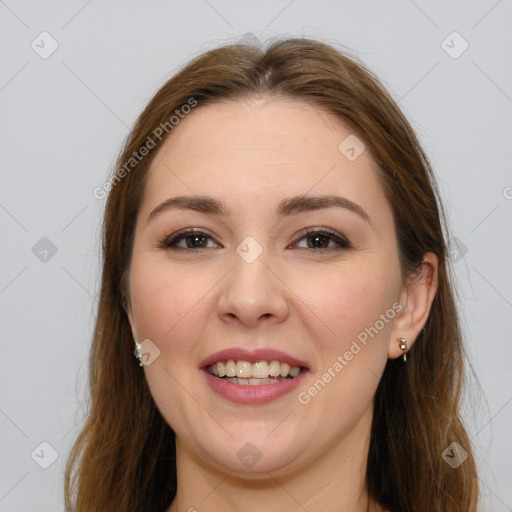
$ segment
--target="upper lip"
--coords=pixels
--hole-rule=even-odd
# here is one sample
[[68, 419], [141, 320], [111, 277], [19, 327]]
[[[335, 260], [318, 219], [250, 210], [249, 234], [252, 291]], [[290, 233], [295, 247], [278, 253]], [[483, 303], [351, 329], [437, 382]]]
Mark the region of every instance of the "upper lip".
[[260, 361], [272, 361], [276, 360], [282, 363], [286, 363], [293, 367], [294, 366], [306, 368], [310, 368], [307, 363], [281, 351], [273, 349], [261, 349], [249, 350], [241, 348], [230, 348], [212, 354], [201, 361], [200, 366], [202, 368], [209, 366], [220, 361], [234, 360], [235, 361], [247, 361], [253, 363]]

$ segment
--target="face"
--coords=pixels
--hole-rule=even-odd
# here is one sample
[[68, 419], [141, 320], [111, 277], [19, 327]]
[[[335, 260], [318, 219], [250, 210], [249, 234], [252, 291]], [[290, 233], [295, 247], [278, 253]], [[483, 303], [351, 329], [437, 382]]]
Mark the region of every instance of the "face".
[[372, 399], [389, 354], [401, 305], [402, 281], [392, 214], [368, 149], [354, 159], [351, 150], [341, 152], [338, 146], [352, 132], [345, 124], [297, 99], [256, 99], [218, 103], [197, 108], [174, 129], [151, 165], [137, 222], [129, 279], [129, 317], [135, 340], [150, 340], [151, 363], [143, 368], [157, 406], [176, 434], [179, 446], [199, 464], [255, 477], [269, 471], [279, 474], [298, 470], [332, 454], [367, 443], [372, 415]]

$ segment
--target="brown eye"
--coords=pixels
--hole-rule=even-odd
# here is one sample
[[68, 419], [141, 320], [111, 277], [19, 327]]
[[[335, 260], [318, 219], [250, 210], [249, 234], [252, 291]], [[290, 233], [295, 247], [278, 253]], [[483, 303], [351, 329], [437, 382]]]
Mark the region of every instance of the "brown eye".
[[[164, 238], [160, 243], [159, 247], [166, 249], [188, 250], [189, 249], [206, 249], [214, 246], [213, 245], [208, 246], [208, 240], [212, 240], [211, 236], [201, 231], [190, 230], [180, 232], [169, 237]], [[213, 242], [215, 246], [218, 245]]]
[[297, 242], [296, 246], [312, 252], [327, 252], [351, 248], [350, 244], [346, 238], [333, 231], [320, 230], [316, 229], [311, 229], [302, 235], [298, 242], [306, 241], [306, 247], [300, 247]]
[[329, 245], [331, 238], [331, 237], [325, 235], [319, 234], [317, 235], [310, 235], [305, 238], [308, 240], [308, 247], [313, 249], [318, 248], [327, 248]]

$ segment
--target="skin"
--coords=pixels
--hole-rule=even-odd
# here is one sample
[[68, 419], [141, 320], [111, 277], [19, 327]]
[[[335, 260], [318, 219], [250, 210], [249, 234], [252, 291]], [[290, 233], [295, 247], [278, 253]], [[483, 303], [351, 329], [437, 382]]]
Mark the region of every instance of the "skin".
[[[428, 253], [414, 282], [402, 277], [391, 209], [383, 192], [374, 161], [367, 149], [352, 163], [337, 148], [351, 131], [346, 124], [300, 100], [262, 97], [249, 100], [221, 102], [197, 108], [176, 126], [153, 160], [138, 217], [130, 273], [128, 314], [135, 340], [149, 339], [160, 349], [160, 356], [143, 370], [158, 408], [177, 435], [178, 494], [168, 511], [243, 511], [270, 510], [349, 511], [384, 510], [367, 498], [365, 483], [373, 398], [387, 359], [402, 356], [397, 337], [405, 337], [410, 348], [426, 320], [437, 286], [437, 259]], [[278, 349], [308, 363], [310, 371], [301, 388], [269, 404], [250, 405], [231, 403], [213, 392], [199, 371], [200, 361], [217, 351], [233, 347]], [[298, 393], [305, 392], [346, 352], [364, 329], [374, 325], [394, 304], [401, 309], [368, 343], [305, 405], [298, 400]], [[369, 222], [349, 209], [335, 207], [279, 217], [274, 212], [282, 198], [336, 194], [356, 203], [369, 215]], [[167, 210], [146, 221], [154, 208], [169, 198], [183, 195], [208, 195], [224, 202], [231, 213], [221, 216], [186, 210]], [[162, 248], [159, 241], [185, 228], [197, 228], [211, 237], [199, 239], [201, 250], [181, 239], [181, 249]], [[349, 240], [351, 248], [340, 248], [332, 238], [323, 238], [313, 254], [315, 234], [303, 239], [304, 228], [331, 229]], [[239, 256], [235, 248], [250, 235], [264, 250], [250, 265]], [[236, 455], [249, 442], [256, 446], [262, 458], [249, 469]]]

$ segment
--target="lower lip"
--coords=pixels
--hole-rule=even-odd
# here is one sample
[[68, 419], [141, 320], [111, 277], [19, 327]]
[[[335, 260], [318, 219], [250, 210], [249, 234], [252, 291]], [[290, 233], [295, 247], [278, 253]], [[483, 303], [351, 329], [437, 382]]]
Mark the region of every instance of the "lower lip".
[[277, 383], [258, 385], [244, 385], [234, 384], [223, 379], [214, 376], [204, 369], [201, 370], [204, 375], [209, 386], [218, 394], [224, 398], [232, 402], [244, 404], [260, 404], [272, 402], [289, 393], [296, 389], [304, 379], [308, 371], [304, 370], [300, 375], [292, 379], [286, 379]]

